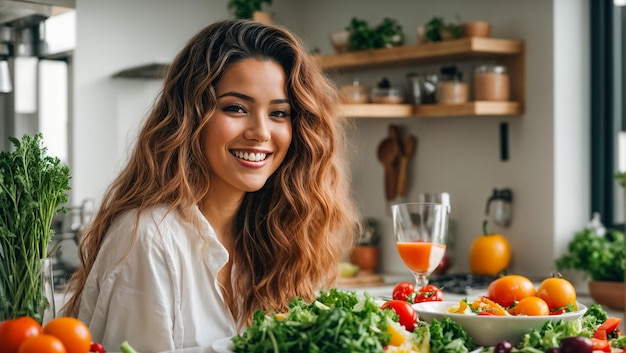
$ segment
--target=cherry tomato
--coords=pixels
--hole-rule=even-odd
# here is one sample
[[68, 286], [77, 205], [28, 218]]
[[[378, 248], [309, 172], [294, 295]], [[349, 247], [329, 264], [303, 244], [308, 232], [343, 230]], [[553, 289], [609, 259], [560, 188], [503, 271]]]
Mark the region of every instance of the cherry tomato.
[[536, 296], [541, 298], [546, 301], [551, 311], [557, 311], [560, 309], [572, 306], [574, 310], [577, 310], [576, 292], [572, 284], [562, 277], [552, 277], [544, 280], [537, 289]]
[[105, 349], [104, 348], [100, 343], [96, 342], [92, 342], [90, 348], [89, 352], [102, 353], [106, 353]]
[[399, 317], [399, 323], [405, 327], [408, 331], [412, 331], [415, 329], [418, 319], [417, 313], [409, 302], [401, 300], [389, 300], [380, 307], [383, 309], [390, 309], [394, 311]]
[[18, 353], [67, 353], [67, 352], [61, 340], [56, 337], [49, 335], [45, 334], [41, 334], [41, 335], [30, 337], [26, 340], [23, 343], [20, 347]]
[[507, 275], [496, 279], [489, 284], [487, 291], [487, 297], [505, 308], [511, 307], [516, 301], [519, 301], [528, 296], [535, 296], [536, 292], [534, 285], [528, 278], [518, 275]]
[[443, 301], [443, 294], [442, 290], [434, 285], [430, 284], [421, 288], [417, 291], [413, 300], [414, 303], [418, 303], [430, 301]]
[[399, 282], [394, 288], [392, 294], [392, 298], [395, 300], [400, 300], [407, 301], [410, 297], [411, 295], [414, 291], [414, 285], [410, 282]]
[[60, 339], [68, 353], [84, 353], [89, 351], [91, 344], [91, 334], [87, 326], [78, 319], [70, 317], [60, 317], [50, 320], [43, 328], [43, 332], [56, 337]]
[[514, 315], [539, 316], [546, 316], [550, 314], [549, 306], [543, 299], [533, 296], [523, 298], [517, 303], [514, 308]]
[[30, 317], [26, 316], [10, 320], [6, 320], [2, 323], [2, 327], [0, 331], [0, 353], [17, 353], [20, 346], [24, 341], [30, 337], [37, 336], [42, 334], [42, 330], [41, 326], [37, 321]]

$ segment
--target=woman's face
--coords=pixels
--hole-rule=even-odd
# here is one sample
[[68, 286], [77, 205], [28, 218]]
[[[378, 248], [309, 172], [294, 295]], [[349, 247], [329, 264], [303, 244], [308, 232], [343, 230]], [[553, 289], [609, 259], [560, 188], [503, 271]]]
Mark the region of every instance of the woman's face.
[[281, 66], [275, 62], [249, 58], [233, 64], [227, 69], [216, 87], [217, 103], [216, 110], [204, 131], [204, 148], [210, 168], [211, 187], [209, 192], [234, 192], [238, 193], [258, 191], [284, 160], [292, 138], [291, 108], [286, 91], [286, 76]]

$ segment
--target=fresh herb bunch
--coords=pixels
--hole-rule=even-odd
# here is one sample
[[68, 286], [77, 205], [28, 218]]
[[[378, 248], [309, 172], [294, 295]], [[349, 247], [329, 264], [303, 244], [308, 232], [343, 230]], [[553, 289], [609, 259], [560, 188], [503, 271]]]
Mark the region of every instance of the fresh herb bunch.
[[64, 210], [62, 206], [69, 199], [65, 191], [69, 190], [70, 169], [57, 158], [46, 155], [46, 148], [41, 144], [42, 134], [37, 134], [32, 137], [25, 134], [21, 141], [13, 137], [8, 138], [15, 147], [13, 152], [0, 152], [0, 320], [16, 318], [22, 316], [30, 316], [41, 322], [43, 318], [43, 312], [48, 304], [41, 287], [41, 270], [42, 260], [48, 257], [48, 246], [54, 234], [51, 228], [52, 218], [56, 212]]
[[384, 48], [388, 48], [400, 45], [404, 42], [404, 36], [402, 26], [396, 20], [389, 18], [384, 18], [380, 24], [373, 28], [370, 27], [367, 21], [357, 18], [353, 18], [346, 30], [350, 32], [349, 45], [349, 51], [357, 51]]
[[264, 4], [272, 5], [272, 0], [230, 0], [228, 4], [228, 9], [233, 10], [235, 18], [244, 19], [252, 19], [254, 11], [261, 11]]
[[568, 246], [568, 252], [556, 260], [556, 267], [558, 271], [566, 269], [571, 269], [581, 271], [585, 275], [596, 281], [608, 281], [623, 282], [625, 273], [626, 263], [626, 242], [624, 233], [616, 230], [607, 230], [603, 235], [599, 235], [592, 229], [589, 228], [575, 234], [575, 236]]

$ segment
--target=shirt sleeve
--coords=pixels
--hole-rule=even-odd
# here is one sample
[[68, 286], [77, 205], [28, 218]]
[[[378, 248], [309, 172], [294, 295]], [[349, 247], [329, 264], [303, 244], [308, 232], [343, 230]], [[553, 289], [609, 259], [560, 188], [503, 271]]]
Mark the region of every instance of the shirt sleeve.
[[140, 222], [136, 242], [129, 241], [126, 247], [121, 245], [126, 242], [120, 237], [133, 238], [132, 227], [111, 229], [117, 234], [102, 246], [99, 256], [109, 256], [110, 270], [101, 272], [102, 276], [99, 280], [99, 292], [89, 327], [100, 334], [102, 343], [107, 350], [118, 351], [121, 343], [126, 340], [138, 351], [149, 352], [157, 352], [171, 350], [182, 347], [182, 336], [177, 317], [179, 317], [180, 292], [176, 285], [177, 272], [173, 265], [172, 254], [165, 241], [167, 237], [160, 233], [167, 231], [153, 224], [145, 223], [145, 219]]

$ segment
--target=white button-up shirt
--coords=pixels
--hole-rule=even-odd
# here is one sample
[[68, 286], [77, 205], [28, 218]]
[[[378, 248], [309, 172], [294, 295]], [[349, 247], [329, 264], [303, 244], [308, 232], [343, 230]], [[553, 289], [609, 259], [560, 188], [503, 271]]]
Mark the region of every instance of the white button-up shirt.
[[130, 212], [119, 217], [113, 223], [107, 233], [101, 249], [86, 282], [79, 309], [78, 318], [89, 326], [93, 341], [101, 342], [107, 351], [119, 351], [120, 344], [126, 339], [136, 350], [144, 353], [165, 351], [187, 347], [209, 347], [214, 340], [237, 334], [237, 325], [226, 305], [217, 280], [219, 272], [227, 262], [229, 255], [226, 249], [218, 240], [212, 227], [196, 207], [196, 213], [200, 226], [200, 232], [192, 225], [180, 219], [176, 210], [166, 214], [166, 207], [158, 207], [142, 214], [137, 225], [138, 229], [137, 240], [133, 243], [135, 227], [136, 212]]

